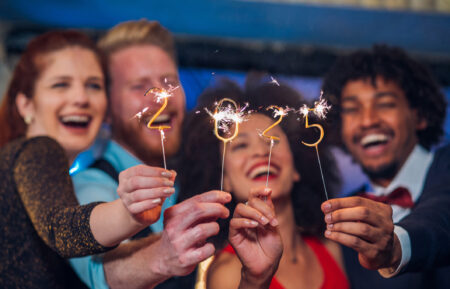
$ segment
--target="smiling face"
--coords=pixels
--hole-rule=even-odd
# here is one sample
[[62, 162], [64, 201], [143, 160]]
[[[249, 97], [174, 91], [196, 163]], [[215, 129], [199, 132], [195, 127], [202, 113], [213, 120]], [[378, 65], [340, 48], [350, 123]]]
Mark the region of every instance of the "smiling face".
[[[111, 80], [110, 90], [113, 133], [113, 138], [135, 155], [148, 164], [159, 165], [162, 161], [162, 153], [160, 137], [160, 132], [156, 129], [148, 129], [146, 123], [159, 109], [163, 103], [156, 103], [155, 95], [151, 93], [144, 95], [147, 90], [154, 87], [167, 89], [178, 86], [178, 88], [172, 91], [172, 95], [168, 99], [168, 105], [155, 121], [152, 126], [169, 125], [171, 129], [165, 129], [165, 152], [167, 156], [174, 155], [180, 146], [181, 124], [184, 116], [185, 104], [185, 97], [183, 89], [179, 81], [178, 71], [174, 62], [168, 54], [159, 47], [152, 45], [135, 45], [118, 51], [112, 54], [109, 65]], [[148, 106], [146, 113], [149, 117], [140, 122], [133, 116]]]
[[382, 77], [377, 77], [375, 88], [369, 79], [363, 80], [349, 81], [342, 90], [341, 104], [342, 110], [341, 114], [342, 122], [342, 138], [346, 147], [352, 155], [362, 166], [364, 170], [373, 181], [383, 186], [387, 186], [404, 163], [418, 141], [416, 131], [426, 127], [426, 122], [418, 118], [417, 110], [411, 108], [403, 91], [396, 83], [384, 81]]
[[[247, 200], [250, 189], [256, 187], [265, 186], [268, 167], [270, 143], [258, 134], [258, 131], [262, 131], [273, 123], [273, 119], [261, 114], [252, 114], [248, 121], [244, 122], [240, 125], [239, 134], [232, 142], [227, 145], [227, 149], [225, 157], [224, 176], [224, 189], [233, 192], [238, 201], [242, 201]], [[287, 137], [280, 127], [276, 126], [270, 131], [271, 135], [280, 137], [280, 141], [273, 147], [270, 166], [269, 183], [269, 187], [272, 188], [272, 198], [275, 200], [282, 197], [290, 197], [290, 193], [294, 182], [299, 181], [300, 177], [294, 166], [292, 154]]]
[[16, 101], [20, 114], [25, 118], [31, 116], [33, 121], [27, 127], [26, 136], [31, 137], [42, 135], [47, 135], [58, 141], [62, 145], [71, 161], [80, 152], [85, 149], [92, 143], [96, 136], [104, 117], [107, 101], [104, 86], [104, 76], [99, 63], [94, 53], [87, 49], [79, 47], [70, 47], [47, 54], [38, 58], [37, 62], [41, 68], [41, 72], [35, 84], [34, 94], [30, 99], [20, 93]]

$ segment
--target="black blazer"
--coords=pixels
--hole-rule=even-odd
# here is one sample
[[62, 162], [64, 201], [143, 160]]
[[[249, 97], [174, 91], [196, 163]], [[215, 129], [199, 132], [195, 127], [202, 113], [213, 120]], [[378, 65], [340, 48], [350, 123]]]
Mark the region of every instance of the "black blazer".
[[428, 172], [422, 195], [419, 199], [411, 214], [406, 217], [397, 224], [407, 230], [411, 241], [411, 259], [405, 271], [411, 272], [424, 270], [439, 266], [450, 266], [450, 144], [438, 150], [435, 155], [434, 160]]
[[402, 273], [395, 277], [388, 279], [381, 277], [377, 271], [371, 271], [363, 268], [359, 263], [356, 251], [343, 246], [344, 260], [348, 277], [353, 288], [379, 288], [388, 289], [393, 288], [397, 289], [434, 288], [450, 288], [450, 268], [449, 264], [450, 250], [450, 146], [448, 145], [437, 151], [426, 178], [422, 195], [417, 201], [411, 213], [397, 224], [408, 231], [411, 241], [411, 259], [407, 266]]

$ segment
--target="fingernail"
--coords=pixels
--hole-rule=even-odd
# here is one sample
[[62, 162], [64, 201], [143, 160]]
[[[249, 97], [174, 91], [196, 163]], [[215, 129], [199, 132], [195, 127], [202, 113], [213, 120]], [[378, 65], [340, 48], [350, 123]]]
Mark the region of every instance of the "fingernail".
[[255, 226], [255, 227], [259, 225], [258, 222], [251, 220], [253, 221], [250, 221], [246, 220], [246, 222], [245, 220], [246, 224], [253, 226]]
[[157, 199], [152, 200], [152, 203], [158, 204], [161, 203], [161, 198], [157, 198]]
[[271, 189], [269, 188], [265, 188], [264, 191], [266, 193], [270, 193], [271, 191]]
[[170, 187], [174, 185], [174, 182], [169, 180], [164, 180], [163, 185], [164, 186], [169, 186], [167, 187], [171, 186]]
[[163, 190], [163, 193], [168, 194], [166, 195], [173, 194], [175, 190], [174, 188], [173, 188], [167, 188]]
[[271, 220], [270, 224], [275, 227], [276, 225], [277, 227], [279, 223], [278, 222], [276, 218], [275, 218]]
[[329, 211], [331, 208], [331, 204], [330, 203], [326, 203], [325, 205], [324, 203], [324, 210]]
[[325, 217], [326, 222], [331, 222], [331, 214], [327, 214]]
[[327, 230], [325, 232], [325, 236], [327, 237], [331, 236], [331, 232]]
[[331, 230], [333, 228], [334, 224], [328, 224], [327, 227], [327, 229]]
[[168, 178], [172, 177], [172, 173], [170, 172], [164, 171], [160, 174], [164, 177], [168, 177]]
[[269, 221], [266, 217], [265, 217], [263, 216], [260, 218], [263, 224], [265, 225], [270, 222]]

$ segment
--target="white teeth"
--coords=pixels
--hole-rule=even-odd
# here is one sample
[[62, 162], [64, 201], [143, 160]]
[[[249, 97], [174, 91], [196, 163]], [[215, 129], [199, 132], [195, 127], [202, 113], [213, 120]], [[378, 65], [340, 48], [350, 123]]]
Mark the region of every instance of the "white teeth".
[[68, 122], [81, 123], [85, 123], [89, 121], [89, 116], [73, 115], [67, 115], [69, 116], [64, 116], [61, 118], [62, 122]]
[[166, 122], [170, 120], [170, 115], [168, 114], [163, 114], [165, 115], [160, 115], [153, 121], [158, 122]]
[[[249, 176], [252, 179], [256, 177], [261, 174], [267, 174], [268, 166], [266, 165], [262, 166], [260, 166], [252, 170]], [[269, 172], [273, 174], [276, 174], [277, 172], [277, 170], [273, 167], [271, 165]]]
[[366, 136], [361, 139], [360, 143], [362, 146], [366, 146], [373, 143], [380, 142], [385, 142], [387, 141], [389, 137], [387, 135], [383, 134], [371, 134]]

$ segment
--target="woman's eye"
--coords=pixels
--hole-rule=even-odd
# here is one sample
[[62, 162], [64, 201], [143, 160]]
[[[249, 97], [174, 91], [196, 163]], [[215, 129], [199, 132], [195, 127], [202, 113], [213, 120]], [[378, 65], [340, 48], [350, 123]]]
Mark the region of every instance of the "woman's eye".
[[51, 88], [52, 87], [53, 88], [64, 88], [69, 86], [69, 83], [67, 82], [59, 82], [52, 84]]
[[103, 85], [99, 83], [89, 83], [88, 82], [87, 87], [95, 90], [101, 90], [103, 89]]
[[239, 144], [235, 144], [231, 147], [231, 151], [235, 151], [241, 149], [243, 149], [247, 147], [247, 144], [245, 143], [237, 143]]

